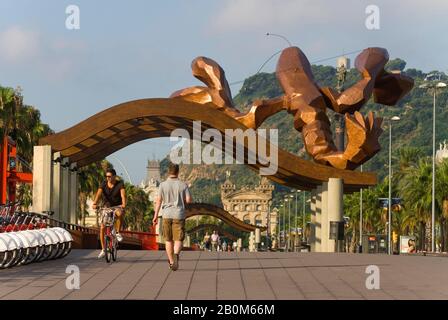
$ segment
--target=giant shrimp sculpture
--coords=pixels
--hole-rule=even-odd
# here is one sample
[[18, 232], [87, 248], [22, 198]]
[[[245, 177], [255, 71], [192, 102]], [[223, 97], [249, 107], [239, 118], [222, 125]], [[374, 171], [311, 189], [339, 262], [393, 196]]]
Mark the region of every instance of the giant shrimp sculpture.
[[[294, 116], [294, 128], [300, 132], [306, 149], [316, 162], [342, 169], [354, 169], [374, 156], [380, 149], [378, 139], [382, 132], [381, 126], [382, 118], [375, 118], [371, 111], [366, 118], [358, 111], [369, 100], [372, 94], [375, 102], [387, 105], [394, 105], [413, 88], [413, 80], [401, 74], [387, 72], [384, 68], [389, 58], [387, 50], [382, 48], [367, 48], [358, 55], [355, 61], [355, 66], [362, 75], [362, 79], [351, 87], [340, 93], [330, 87], [319, 87], [313, 76], [310, 63], [303, 52], [297, 47], [289, 47], [282, 51], [276, 69], [276, 76], [284, 92], [283, 96], [272, 99], [255, 101], [247, 113], [241, 113], [234, 105], [224, 71], [214, 60], [204, 57], [199, 57], [192, 61], [192, 71], [194, 76], [206, 84], [206, 87], [200, 86], [191, 87], [174, 92], [171, 96], [203, 104], [211, 102], [224, 112], [250, 128], [256, 129], [270, 116], [284, 109]], [[344, 151], [338, 151], [333, 140], [327, 108], [345, 116], [347, 135], [347, 144]]]

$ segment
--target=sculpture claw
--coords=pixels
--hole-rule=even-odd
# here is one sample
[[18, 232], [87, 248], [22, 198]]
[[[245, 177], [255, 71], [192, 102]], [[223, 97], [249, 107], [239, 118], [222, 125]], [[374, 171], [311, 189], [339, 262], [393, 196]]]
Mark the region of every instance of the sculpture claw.
[[361, 113], [355, 111], [355, 115], [346, 114], [345, 116], [347, 132], [347, 145], [344, 152], [333, 152], [317, 156], [316, 159], [320, 162], [326, 162], [337, 168], [344, 169], [354, 169], [367, 161], [375, 155], [380, 150], [379, 137], [383, 131], [381, 128], [382, 118], [375, 118], [373, 112], [369, 112], [368, 116], [364, 118]]

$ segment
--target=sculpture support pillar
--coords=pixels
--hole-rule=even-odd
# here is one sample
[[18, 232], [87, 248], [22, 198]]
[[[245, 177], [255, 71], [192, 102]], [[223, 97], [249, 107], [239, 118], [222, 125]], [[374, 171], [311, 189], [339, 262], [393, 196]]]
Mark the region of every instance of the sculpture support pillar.
[[[328, 184], [328, 225], [332, 221], [339, 221], [337, 222], [343, 221], [343, 180], [339, 178], [330, 178]], [[332, 248], [331, 252], [336, 252], [336, 240], [330, 240], [329, 238], [328, 244], [329, 248]]]
[[60, 201], [62, 181], [61, 168], [61, 163], [58, 161], [54, 161], [61, 157], [61, 153], [56, 151], [53, 155], [52, 171], [53, 173], [51, 199], [52, 197], [51, 205], [51, 209], [54, 213], [53, 218], [57, 220], [62, 220], [60, 209]]
[[68, 222], [72, 223], [73, 224], [77, 224], [78, 200], [78, 175], [76, 169], [76, 163], [72, 163], [70, 166], [69, 177], [69, 218]]
[[328, 183], [324, 183], [311, 192], [311, 217], [310, 244], [312, 252], [336, 252], [335, 241], [330, 239], [330, 221], [343, 221], [343, 180], [338, 178], [330, 178]]
[[38, 212], [47, 211], [51, 209], [51, 184], [52, 166], [51, 146], [47, 145], [43, 146], [34, 146], [33, 151], [33, 204], [32, 209], [34, 212]]
[[61, 220], [65, 222], [70, 222], [69, 211], [69, 173], [68, 164], [69, 160], [68, 158], [64, 158], [62, 159], [61, 172], [61, 187], [60, 200], [59, 204], [60, 206], [60, 210]]

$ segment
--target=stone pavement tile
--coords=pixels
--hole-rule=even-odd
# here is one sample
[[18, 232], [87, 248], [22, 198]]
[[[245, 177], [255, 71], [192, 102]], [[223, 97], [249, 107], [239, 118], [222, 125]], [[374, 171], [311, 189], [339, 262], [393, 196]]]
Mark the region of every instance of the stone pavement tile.
[[262, 257], [261, 256], [258, 260], [258, 262], [262, 268], [279, 268], [283, 269], [284, 268], [279, 259], [273, 258], [265, 259]]
[[448, 295], [442, 293], [438, 290], [424, 289], [412, 289], [412, 292], [416, 294], [420, 299], [427, 300], [446, 300], [448, 299]]
[[87, 281], [81, 283], [79, 290], [75, 290], [63, 298], [68, 300], [89, 299], [93, 299], [100, 293], [116, 278], [132, 266], [132, 261], [125, 261], [124, 257], [130, 258], [135, 257], [139, 255], [138, 251], [129, 251], [125, 253], [125, 257], [123, 256], [116, 261], [119, 263], [112, 263], [108, 264], [104, 261], [99, 261], [106, 265], [104, 269], [95, 273], [94, 275], [85, 274], [86, 272], [81, 272], [81, 277], [85, 276], [89, 277]]
[[145, 256], [141, 257], [138, 257], [135, 262], [131, 262], [131, 267], [121, 274], [108, 285], [99, 295], [94, 298], [96, 299], [124, 299], [132, 290], [135, 286], [146, 273], [149, 272], [154, 265], [154, 261], [144, 261], [141, 259]]
[[[31, 266], [21, 266], [17, 268], [22, 268], [22, 277], [18, 279], [18, 275], [8, 281], [3, 282], [2, 285], [13, 284], [20, 284], [20, 286], [16, 286], [15, 290], [9, 290], [8, 295], [1, 296], [2, 299], [29, 299], [57, 283], [68, 276], [65, 274], [66, 268], [68, 264], [76, 262], [71, 259], [58, 259], [35, 264], [32, 268], [27, 268]], [[33, 287], [39, 288], [41, 289], [29, 289]], [[38, 265], [41, 269], [36, 269]]]
[[255, 254], [250, 252], [246, 252], [242, 251], [244, 252], [236, 252], [236, 257], [241, 261], [247, 259], [251, 260], [256, 259], [256, 256], [253, 255]]
[[309, 265], [314, 265], [304, 261], [303, 260], [292, 258], [283, 257], [279, 257], [278, 261], [280, 261], [283, 267], [287, 268], [291, 268], [302, 267]]
[[275, 294], [276, 298], [284, 300], [303, 299], [305, 298], [299, 287], [295, 283], [283, 267], [279, 260], [280, 259], [264, 259], [263, 260], [264, 256], [260, 256], [259, 262], [266, 276], [267, 280]]
[[135, 300], [137, 299], [152, 300], [156, 298], [159, 292], [162, 288], [167, 278], [173, 271], [169, 270], [168, 263], [163, 259], [156, 262], [153, 262], [154, 264], [150, 270], [142, 277], [136, 285], [127, 296], [126, 299], [131, 299]]
[[[246, 252], [235, 253], [219, 252], [183, 252], [181, 256], [181, 265], [179, 270], [175, 272], [169, 271], [164, 251], [121, 251], [118, 262], [109, 264], [97, 259], [98, 250], [74, 250], [69, 256], [60, 260], [55, 260], [2, 270], [0, 274], [0, 299], [78, 299], [82, 298], [115, 299], [296, 299], [448, 299], [448, 259], [434, 257], [351, 254], [299, 253], [265, 252], [252, 253]], [[81, 271], [81, 290], [69, 291], [65, 286], [66, 268], [70, 264], [77, 265]], [[364, 272], [367, 265], [377, 265], [380, 269], [380, 290], [369, 290], [364, 286], [368, 275]]]
[[276, 298], [274, 293], [269, 285], [267, 281], [264, 273], [260, 266], [258, 266], [258, 269], [242, 269], [241, 273], [246, 294], [248, 300], [266, 300], [271, 299], [271, 300]]
[[381, 290], [371, 289], [367, 289], [366, 285], [366, 281], [369, 275], [365, 273], [365, 266], [358, 266], [354, 267], [336, 267], [332, 268], [333, 272], [343, 281], [357, 292], [362, 295], [363, 299], [368, 299], [379, 300], [377, 299], [386, 300], [393, 299], [392, 297]]
[[391, 296], [395, 299], [402, 300], [421, 300], [421, 298], [416, 295], [416, 294], [403, 289], [382, 289], [385, 293]]
[[47, 288], [45, 287], [40, 287], [24, 286], [19, 289], [8, 294], [4, 299], [9, 300], [26, 300], [30, 299], [41, 292]]
[[293, 280], [294, 280], [296, 284], [300, 289], [306, 299], [319, 299], [313, 297], [326, 297], [330, 298], [335, 299], [336, 297], [332, 295], [330, 291], [314, 278], [313, 274], [306, 268], [288, 268], [290, 269], [285, 269]]
[[194, 255], [193, 257], [193, 252], [185, 252], [181, 254], [183, 255], [188, 256], [190, 260], [210, 261], [213, 261], [218, 259], [218, 253], [216, 252], [205, 251], [201, 251], [200, 250], [199, 255]]
[[15, 280], [17, 281], [7, 283], [3, 283], [3, 281], [0, 285], [0, 299], [6, 299], [3, 297], [7, 297], [10, 293], [19, 289], [27, 285], [30, 281], [31, 280]]
[[302, 300], [306, 297], [300, 292], [300, 290], [295, 284], [285, 271], [284, 269], [264, 269], [265, 274], [268, 281], [271, 287], [274, 292], [277, 299], [286, 300]]
[[[51, 286], [46, 286], [44, 290], [30, 298], [37, 300], [59, 300], [67, 295], [73, 291], [66, 288], [66, 280], [69, 275], [64, 273], [58, 280], [52, 281]], [[89, 278], [95, 275], [95, 273], [90, 274], [85, 272], [80, 274], [80, 286]]]
[[320, 268], [314, 267], [309, 269], [310, 273], [320, 282], [323, 283], [327, 290], [331, 292], [337, 299], [343, 298], [358, 299], [363, 299], [362, 295], [354, 290], [343, 281], [340, 280], [336, 273], [332, 269], [334, 268], [325, 268], [327, 267]]
[[217, 295], [217, 271], [215, 266], [215, 270], [197, 270], [194, 272], [190, 287], [188, 293], [187, 299], [192, 300], [215, 300]]
[[241, 273], [239, 269], [225, 270], [219, 269], [217, 277], [217, 300], [244, 300], [248, 297], [246, 297], [245, 289], [243, 285]]
[[[98, 260], [97, 257], [97, 250], [95, 250], [93, 254], [88, 255], [87, 258], [75, 263], [75, 265], [79, 267], [80, 271], [80, 288], [82, 288], [85, 283], [97, 274], [108, 268], [110, 265], [106, 263], [104, 259]], [[62, 270], [63, 278], [53, 286], [43, 291], [39, 294], [33, 297], [33, 299], [38, 300], [59, 300], [75, 291], [71, 290], [66, 287], [66, 280], [69, 275]], [[123, 258], [129, 253], [123, 250], [121, 254]]]
[[214, 260], [198, 260], [196, 268], [196, 270], [209, 270], [216, 271], [218, 266], [218, 260], [216, 259]]
[[336, 299], [334, 296], [327, 292], [320, 292], [318, 293], [307, 293], [306, 295], [306, 299], [309, 300], [334, 300]]
[[41, 279], [34, 281], [27, 286], [34, 287], [44, 287], [46, 288], [51, 287], [55, 285], [63, 279], [65, 280], [68, 275], [67, 273], [65, 276], [61, 275], [52, 279], [46, 279], [48, 278]]
[[189, 260], [185, 261], [182, 260], [179, 269], [170, 273], [166, 281], [160, 291], [156, 299], [165, 300], [181, 300], [186, 299], [188, 294], [192, 278], [195, 268], [197, 261], [193, 261]]
[[220, 261], [231, 260], [238, 260], [238, 254], [235, 252], [220, 252], [219, 255], [219, 259]]
[[242, 269], [256, 269], [260, 268], [260, 265], [258, 261], [259, 260], [254, 257], [250, 258], [252, 259], [246, 258], [238, 260], [239, 264], [239, 267]]
[[227, 270], [229, 269], [238, 270], [239, 273], [239, 265], [238, 260], [234, 259], [220, 259], [218, 262], [218, 269], [221, 270]]

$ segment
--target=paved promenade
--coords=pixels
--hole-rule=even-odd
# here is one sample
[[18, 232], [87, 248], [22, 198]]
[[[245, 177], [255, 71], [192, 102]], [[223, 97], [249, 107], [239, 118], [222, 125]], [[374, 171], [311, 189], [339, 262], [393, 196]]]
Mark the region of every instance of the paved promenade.
[[[448, 299], [448, 258], [440, 257], [372, 255], [358, 254], [293, 253], [218, 253], [193, 251], [181, 253], [180, 270], [175, 272], [169, 271], [164, 252], [160, 251], [119, 251], [119, 261], [109, 264], [96, 258], [98, 251], [86, 250], [74, 250], [64, 259], [33, 264], [0, 271], [0, 299], [214, 299], [418, 299]], [[80, 270], [80, 290], [69, 290], [66, 286], [66, 267], [71, 264], [78, 266]], [[370, 290], [366, 289], [366, 268], [370, 265], [377, 265], [380, 271], [380, 290]]]

